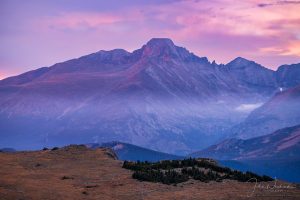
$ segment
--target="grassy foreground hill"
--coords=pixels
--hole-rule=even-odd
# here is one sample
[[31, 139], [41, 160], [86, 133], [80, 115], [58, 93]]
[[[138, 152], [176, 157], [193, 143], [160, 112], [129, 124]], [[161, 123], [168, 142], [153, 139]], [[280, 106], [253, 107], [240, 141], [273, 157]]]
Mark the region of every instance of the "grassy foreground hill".
[[[267, 189], [260, 187], [253, 190], [256, 183], [250, 182], [239, 182], [235, 180], [210, 181], [206, 183], [196, 180], [191, 179], [176, 186], [159, 183], [143, 182], [132, 178], [133, 171], [123, 168], [123, 161], [117, 160], [113, 151], [107, 148], [89, 149], [82, 145], [72, 145], [63, 148], [30, 152], [0, 153], [0, 199], [6, 200], [15, 199], [70, 199], [74, 200], [81, 199], [149, 199], [300, 199], [300, 190], [297, 186], [284, 182], [277, 182], [276, 185], [289, 185], [289, 188], [282, 188], [280, 192]], [[264, 186], [276, 184], [274, 182], [260, 182]]]

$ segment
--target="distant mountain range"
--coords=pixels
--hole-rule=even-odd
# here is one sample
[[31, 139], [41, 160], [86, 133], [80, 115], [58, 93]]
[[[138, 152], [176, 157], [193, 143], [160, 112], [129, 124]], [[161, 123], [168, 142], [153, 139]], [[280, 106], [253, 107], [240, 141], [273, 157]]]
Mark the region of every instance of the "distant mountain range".
[[[176, 46], [170, 39], [155, 38], [151, 40], [141, 48], [130, 53], [121, 49], [117, 49], [109, 51], [101, 51], [75, 59], [42, 68], [0, 81], [0, 147], [8, 146], [18, 149], [39, 149], [45, 146], [56, 146], [74, 143], [101, 143], [111, 141], [120, 141], [134, 144], [165, 152], [183, 155], [207, 147], [233, 135], [239, 137], [247, 138], [270, 133], [273, 129], [283, 128], [291, 122], [298, 123], [298, 111], [295, 107], [297, 113], [287, 118], [280, 118], [281, 122], [273, 126], [266, 131], [263, 126], [257, 129], [257, 133], [244, 131], [255, 119], [255, 115], [261, 113], [270, 104], [272, 95], [277, 96], [300, 84], [300, 64], [282, 66], [276, 71], [268, 69], [252, 61], [239, 57], [225, 65], [219, 65], [214, 62], [209, 62], [206, 57], [198, 57], [184, 48]], [[262, 106], [249, 115], [250, 111]]]
[[258, 159], [262, 160], [281, 159], [300, 159], [300, 125], [297, 126], [285, 128], [278, 130], [271, 134], [266, 135], [245, 140], [239, 139], [229, 139], [198, 152], [191, 154], [191, 156], [196, 157], [207, 157], [222, 160], [233, 160]]
[[116, 142], [111, 142], [100, 144], [87, 144], [86, 146], [90, 148], [96, 148], [107, 147], [113, 149], [114, 151], [117, 155], [119, 160], [136, 161], [143, 161], [156, 162], [162, 160], [176, 160], [185, 158], [182, 156], [178, 156], [160, 152], [152, 150], [138, 146], [126, 143], [120, 142], [114, 141]]
[[13, 153], [11, 152], [16, 152], [16, 150], [12, 148], [2, 148], [1, 147], [0, 152], [2, 152], [9, 153], [7, 152]]

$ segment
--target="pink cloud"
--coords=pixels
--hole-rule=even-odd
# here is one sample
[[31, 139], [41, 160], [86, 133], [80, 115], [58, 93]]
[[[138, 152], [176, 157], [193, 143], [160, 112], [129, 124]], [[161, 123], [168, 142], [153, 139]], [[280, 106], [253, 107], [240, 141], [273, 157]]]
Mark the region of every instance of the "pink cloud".
[[94, 10], [81, 9], [71, 10], [62, 9], [57, 12], [32, 18], [23, 18], [17, 31], [0, 38], [2, 52], [0, 48], [1, 59], [15, 66], [19, 64], [21, 70], [25, 71], [25, 66], [29, 67], [46, 66], [61, 61], [103, 49], [123, 48], [129, 50], [136, 49], [153, 37], [169, 37], [178, 45], [183, 46], [201, 56], [207, 56], [212, 60], [219, 62], [226, 63], [235, 57], [240, 56], [255, 60], [268, 67], [276, 69], [280, 64], [299, 62], [300, 58], [299, 48], [300, 34], [300, 3], [280, 3], [270, 0], [265, 2], [266, 6], [260, 6], [261, 1], [257, 0], [242, 1], [228, 0], [195, 1], [191, 0], [185, 1], [175, 1], [158, 5], [152, 4], [143, 4], [118, 7], [118, 9]]
[[114, 15], [110, 15], [93, 13], [94, 14], [88, 13], [65, 13], [60, 16], [52, 19], [50, 17], [48, 24], [50, 26], [57, 26], [62, 29], [64, 28], [75, 29], [79, 29], [86, 26], [89, 27], [95, 27], [100, 26], [104, 24], [109, 24], [117, 22], [121, 20], [120, 17]]

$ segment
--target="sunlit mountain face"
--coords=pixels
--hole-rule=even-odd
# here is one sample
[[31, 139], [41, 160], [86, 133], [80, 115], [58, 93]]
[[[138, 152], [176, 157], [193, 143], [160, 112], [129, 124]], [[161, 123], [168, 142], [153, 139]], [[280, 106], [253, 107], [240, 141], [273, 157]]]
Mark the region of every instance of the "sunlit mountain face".
[[[278, 109], [279, 104], [284, 104], [285, 99], [289, 100], [300, 97], [298, 89], [291, 89], [300, 84], [299, 64], [282, 66], [276, 71], [270, 70], [255, 62], [239, 57], [225, 65], [219, 65], [214, 62], [210, 62], [206, 57], [200, 57], [190, 52], [186, 49], [175, 45], [172, 40], [165, 38], [154, 38], [137, 50], [130, 52], [120, 49], [108, 51], [101, 51], [47, 67], [42, 68], [0, 81], [0, 131], [1, 137], [0, 146], [11, 147], [18, 149], [36, 149], [45, 146], [56, 146], [74, 143], [98, 143], [114, 141], [121, 141], [169, 153], [174, 153], [182, 155], [207, 147], [229, 137], [237, 137], [248, 138], [269, 133], [275, 129], [282, 128], [286, 125], [295, 125], [300, 122], [298, 104], [290, 104], [288, 113], [293, 110], [293, 115], [283, 119], [267, 132], [262, 127], [254, 133], [250, 131], [241, 131], [249, 121], [257, 120], [256, 115], [265, 116], [266, 109], [278, 110], [272, 117], [276, 118], [280, 112]], [[289, 94], [289, 90], [296, 90], [294, 97]]]

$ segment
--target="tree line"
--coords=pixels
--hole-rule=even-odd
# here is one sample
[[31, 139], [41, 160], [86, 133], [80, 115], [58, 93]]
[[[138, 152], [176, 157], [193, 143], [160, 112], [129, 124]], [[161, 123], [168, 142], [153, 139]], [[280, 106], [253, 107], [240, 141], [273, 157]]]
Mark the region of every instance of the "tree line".
[[251, 172], [243, 172], [236, 170], [231, 170], [230, 168], [218, 166], [218, 165], [207, 160], [199, 160], [192, 158], [180, 160], [167, 160], [156, 162], [142, 162], [138, 161], [136, 162], [124, 161], [123, 168], [125, 168], [134, 171], [132, 177], [141, 181], [160, 182], [166, 184], [175, 184], [187, 181], [191, 178], [195, 180], [198, 180], [203, 182], [216, 181], [220, 182], [224, 179], [230, 179], [239, 181], [244, 182], [251, 181], [249, 182], [259, 181], [270, 181], [274, 180], [270, 177], [265, 175], [261, 176]]

